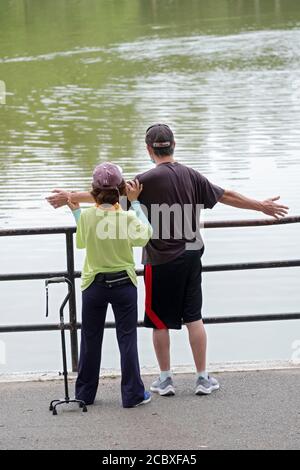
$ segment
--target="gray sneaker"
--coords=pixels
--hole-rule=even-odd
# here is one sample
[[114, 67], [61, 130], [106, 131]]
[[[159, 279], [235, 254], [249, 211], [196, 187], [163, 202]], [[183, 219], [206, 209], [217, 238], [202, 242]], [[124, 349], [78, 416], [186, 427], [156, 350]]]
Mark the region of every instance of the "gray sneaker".
[[160, 378], [154, 382], [152, 384], [150, 388], [151, 392], [157, 393], [162, 396], [174, 396], [175, 394], [175, 390], [173, 382], [173, 378], [169, 377], [163, 381], [160, 380]]
[[218, 382], [215, 378], [208, 376], [208, 380], [202, 377], [197, 378], [195, 393], [197, 395], [209, 395], [214, 391], [219, 390], [220, 386]]

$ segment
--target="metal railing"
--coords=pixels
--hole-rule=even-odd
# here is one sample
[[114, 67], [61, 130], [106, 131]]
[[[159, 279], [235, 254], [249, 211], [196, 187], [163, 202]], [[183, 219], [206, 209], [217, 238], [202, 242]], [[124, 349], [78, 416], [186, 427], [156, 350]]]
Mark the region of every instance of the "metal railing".
[[[0, 237], [45, 235], [64, 234], [66, 245], [66, 271], [61, 271], [26, 273], [0, 274], [0, 281], [40, 280], [62, 276], [67, 277], [72, 283], [74, 288], [69, 303], [69, 321], [66, 325], [66, 329], [70, 330], [72, 365], [72, 369], [75, 373], [77, 369], [78, 357], [78, 343], [77, 330], [81, 328], [81, 324], [77, 322], [76, 303], [75, 279], [80, 277], [81, 273], [75, 270], [74, 263], [74, 252], [73, 235], [76, 231], [76, 227], [45, 227], [47, 228], [0, 229]], [[211, 272], [264, 269], [296, 267], [300, 267], [300, 259], [293, 260], [238, 263], [208, 265], [203, 267], [203, 272]], [[288, 320], [293, 320], [300, 319], [300, 312], [293, 313], [284, 313], [223, 316], [208, 317], [203, 320], [207, 324], [235, 323], [269, 321]], [[300, 216], [282, 218], [280, 219], [261, 219], [218, 221], [209, 221], [204, 224], [204, 228], [229, 228], [250, 227], [282, 225], [300, 223]], [[19, 332], [51, 331], [60, 329], [60, 324], [44, 324], [12, 325], [0, 326], [0, 333]], [[115, 328], [115, 322], [106, 322], [106, 328]], [[143, 270], [137, 270], [137, 276], [143, 276]], [[139, 322], [137, 326], [142, 327], [144, 322]]]

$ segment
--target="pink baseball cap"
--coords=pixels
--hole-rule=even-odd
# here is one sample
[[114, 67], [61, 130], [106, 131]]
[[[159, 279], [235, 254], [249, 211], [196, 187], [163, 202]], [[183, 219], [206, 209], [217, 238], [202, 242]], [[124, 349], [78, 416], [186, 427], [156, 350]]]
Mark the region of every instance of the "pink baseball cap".
[[122, 171], [121, 167], [110, 162], [106, 162], [99, 165], [94, 169], [93, 176], [93, 187], [101, 189], [118, 189], [123, 180]]

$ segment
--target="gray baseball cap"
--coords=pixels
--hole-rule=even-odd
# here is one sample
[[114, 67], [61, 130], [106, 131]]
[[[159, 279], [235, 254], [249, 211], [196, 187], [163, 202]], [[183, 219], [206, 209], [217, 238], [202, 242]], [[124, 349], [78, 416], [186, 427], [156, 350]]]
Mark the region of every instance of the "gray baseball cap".
[[145, 141], [147, 145], [155, 149], [155, 148], [159, 149], [168, 148], [172, 147], [174, 143], [174, 135], [172, 131], [168, 125], [164, 124], [154, 124], [147, 129], [146, 134]]

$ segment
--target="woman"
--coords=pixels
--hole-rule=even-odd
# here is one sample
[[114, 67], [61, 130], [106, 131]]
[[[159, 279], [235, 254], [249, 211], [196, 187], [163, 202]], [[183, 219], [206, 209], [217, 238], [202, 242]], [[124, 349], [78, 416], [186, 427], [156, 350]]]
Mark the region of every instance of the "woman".
[[[108, 303], [112, 305], [116, 323], [116, 329], [121, 358], [122, 379], [121, 384], [122, 403], [124, 408], [133, 407], [151, 402], [151, 394], [145, 390], [140, 374], [137, 346], [137, 281], [133, 253], [133, 246], [145, 246], [152, 235], [152, 229], [142, 210], [137, 199], [143, 188], [137, 181], [126, 184], [119, 167], [111, 163], [103, 163], [94, 169], [91, 195], [95, 201], [95, 205], [83, 211], [69, 199], [69, 204], [77, 223], [76, 245], [80, 249], [87, 249], [82, 275], [82, 319], [81, 346], [78, 377], [76, 384], [76, 398], [90, 405], [94, 403], [98, 385], [101, 359], [101, 350]], [[131, 203], [131, 210], [123, 211], [120, 205], [120, 197], [126, 195]]]

